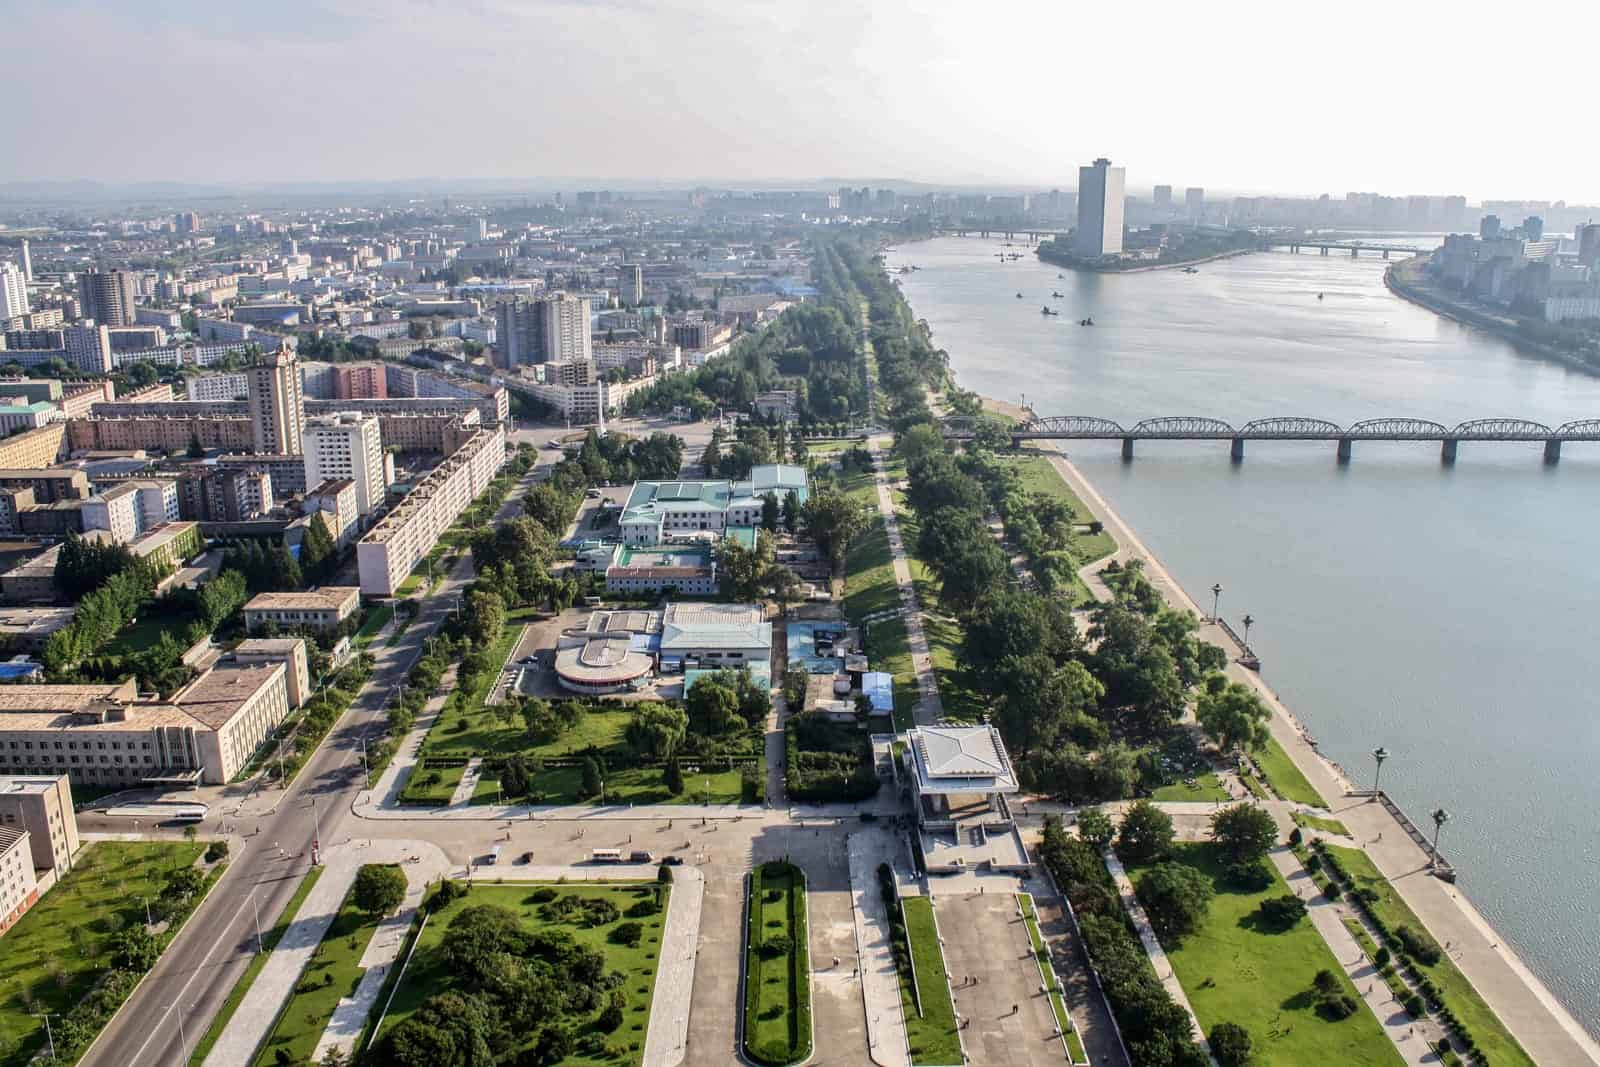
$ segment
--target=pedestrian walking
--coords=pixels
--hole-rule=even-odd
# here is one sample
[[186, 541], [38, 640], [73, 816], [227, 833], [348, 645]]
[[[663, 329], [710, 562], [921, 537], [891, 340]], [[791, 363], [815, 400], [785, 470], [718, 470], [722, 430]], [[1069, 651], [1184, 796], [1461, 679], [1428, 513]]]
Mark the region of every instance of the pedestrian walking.
[[1020, 1006], [1015, 1002], [1012, 1007], [1012, 1015], [1018, 1015]]

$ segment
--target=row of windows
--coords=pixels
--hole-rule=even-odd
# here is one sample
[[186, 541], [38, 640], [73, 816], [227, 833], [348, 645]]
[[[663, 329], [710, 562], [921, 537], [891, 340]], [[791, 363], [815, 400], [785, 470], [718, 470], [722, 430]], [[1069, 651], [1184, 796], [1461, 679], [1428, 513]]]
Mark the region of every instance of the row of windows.
[[[47, 763], [53, 761], [57, 763], [78, 765], [80, 762], [93, 763], [96, 757], [90, 756], [81, 757], [77, 755], [63, 756], [41, 755], [36, 762], [33, 757], [19, 756], [15, 760], [18, 764], [25, 765], [40, 761]], [[125, 759], [122, 755], [110, 756], [100, 755], [99, 760], [100, 764], [113, 763], [121, 765]], [[155, 762], [153, 756], [146, 755], [142, 757], [142, 762], [147, 765]], [[128, 756], [129, 763], [136, 764], [140, 762], [140, 757]], [[0, 753], [0, 763], [9, 762], [12, 758]]]
[[[59, 751], [63, 750], [63, 742], [57, 741], [48, 743], [41, 741], [38, 747], [43, 751], [53, 745], [54, 750]], [[77, 751], [78, 742], [70, 740], [64, 743], [67, 751]], [[123, 742], [112, 740], [109, 744], [112, 751], [123, 749]], [[21, 748], [31, 751], [34, 747], [33, 741], [22, 741]], [[101, 741], [93, 744], [94, 749], [104, 750], [108, 747], [106, 742]], [[151, 750], [151, 743], [146, 741], [141, 743], [138, 747], [146, 751]], [[11, 741], [8, 747], [14, 751], [19, 749], [19, 742]], [[90, 742], [84, 741], [83, 746], [85, 751], [90, 750], [91, 746]], [[134, 742], [128, 742], [127, 747], [131, 752], [135, 747]]]

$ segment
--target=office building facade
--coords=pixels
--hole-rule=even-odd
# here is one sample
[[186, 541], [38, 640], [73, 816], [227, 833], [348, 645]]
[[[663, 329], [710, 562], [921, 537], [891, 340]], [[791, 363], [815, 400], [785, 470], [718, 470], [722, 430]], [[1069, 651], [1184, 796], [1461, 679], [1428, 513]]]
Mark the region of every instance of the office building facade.
[[248, 372], [248, 401], [252, 438], [252, 449], [255, 453], [284, 455], [301, 453], [303, 445], [305, 414], [297, 361], [293, 352], [286, 347], [273, 354], [262, 356]]
[[508, 369], [549, 362], [592, 359], [590, 329], [590, 304], [589, 299], [561, 292], [530, 299], [518, 297], [501, 303], [498, 308], [497, 341], [503, 366]]

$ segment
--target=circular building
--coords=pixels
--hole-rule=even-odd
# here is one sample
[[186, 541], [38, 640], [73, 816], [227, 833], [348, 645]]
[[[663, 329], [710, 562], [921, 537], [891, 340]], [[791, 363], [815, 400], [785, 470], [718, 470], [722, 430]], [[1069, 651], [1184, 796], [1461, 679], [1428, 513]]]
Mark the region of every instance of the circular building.
[[631, 636], [625, 632], [594, 635], [582, 643], [558, 650], [555, 661], [555, 669], [559, 684], [569, 691], [587, 695], [603, 695], [623, 691], [650, 675], [654, 663], [650, 655], [633, 650]]

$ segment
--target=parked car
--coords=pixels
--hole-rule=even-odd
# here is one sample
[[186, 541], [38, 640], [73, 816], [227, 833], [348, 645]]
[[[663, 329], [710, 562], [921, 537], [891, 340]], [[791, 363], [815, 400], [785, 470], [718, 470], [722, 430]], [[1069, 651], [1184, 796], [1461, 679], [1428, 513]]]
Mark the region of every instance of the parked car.
[[681, 856], [673, 855], [668, 855], [661, 860], [662, 864], [668, 866], [678, 866], [682, 865], [684, 861]]
[[526, 865], [531, 863], [534, 857], [532, 851], [524, 851], [518, 858], [516, 862], [521, 865]]
[[654, 861], [654, 854], [647, 850], [633, 850], [630, 855], [630, 862], [637, 863], [649, 863]]

